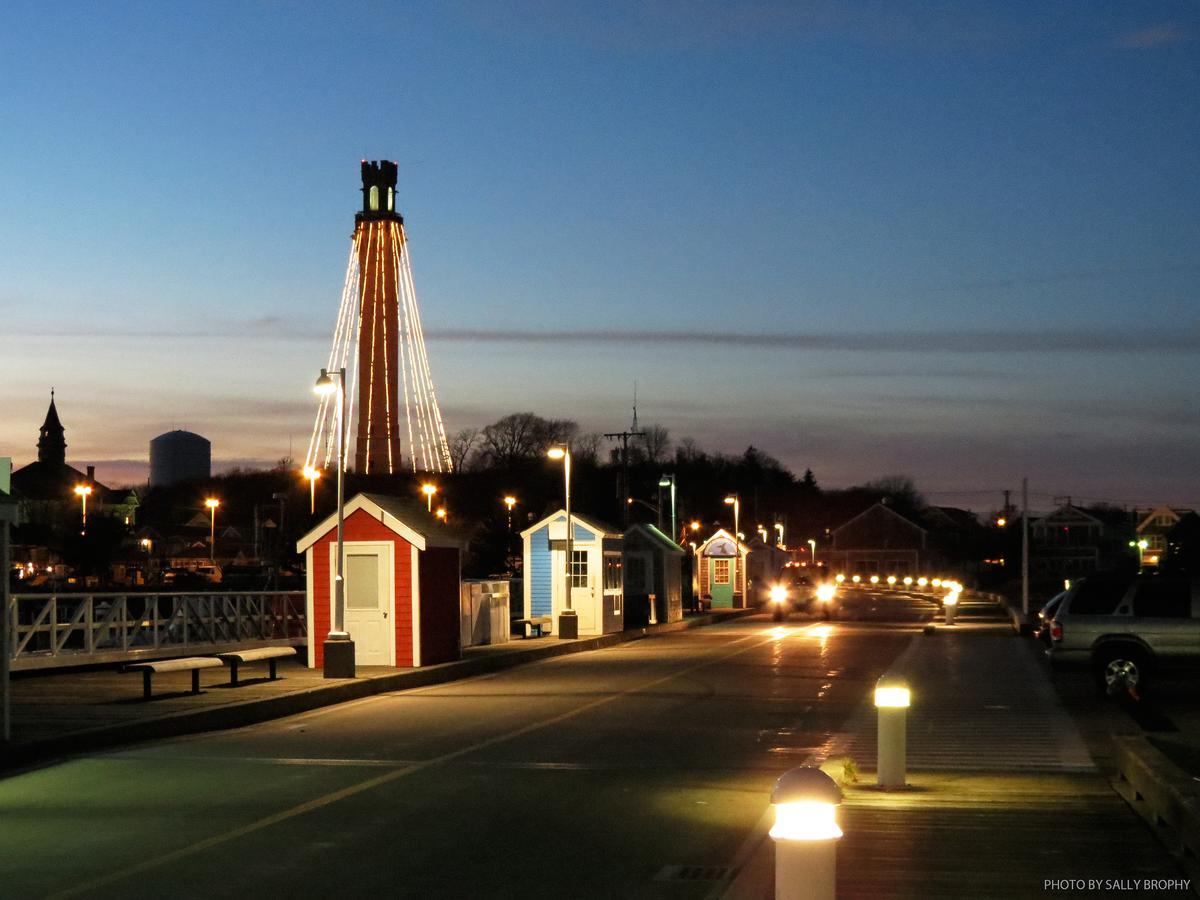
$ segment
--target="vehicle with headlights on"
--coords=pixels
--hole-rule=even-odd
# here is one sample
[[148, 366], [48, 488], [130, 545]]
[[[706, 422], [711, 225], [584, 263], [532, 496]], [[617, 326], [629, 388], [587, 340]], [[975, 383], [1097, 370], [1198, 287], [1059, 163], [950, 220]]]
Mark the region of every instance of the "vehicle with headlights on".
[[793, 611], [803, 612], [827, 619], [832, 618], [836, 611], [836, 587], [831, 583], [820, 582], [803, 568], [785, 565], [769, 588], [767, 598], [767, 604], [775, 621], [782, 621]]

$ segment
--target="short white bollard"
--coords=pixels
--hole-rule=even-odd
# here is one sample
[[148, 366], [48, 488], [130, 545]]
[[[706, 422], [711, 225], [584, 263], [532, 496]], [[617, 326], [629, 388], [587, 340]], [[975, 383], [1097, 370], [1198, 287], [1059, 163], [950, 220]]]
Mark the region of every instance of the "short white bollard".
[[886, 790], [906, 787], [906, 711], [910, 704], [910, 690], [904, 681], [885, 675], [878, 682], [875, 691], [875, 704], [878, 711], [877, 744], [877, 785]]
[[953, 626], [955, 623], [959, 594], [957, 590], [953, 590], [943, 598], [944, 620], [946, 626]]
[[775, 809], [775, 823], [769, 834], [775, 843], [776, 863], [775, 900], [836, 900], [836, 843], [843, 834], [836, 820], [836, 811], [843, 795], [834, 781], [817, 767], [803, 766], [791, 770], [779, 778], [771, 794], [771, 802]]

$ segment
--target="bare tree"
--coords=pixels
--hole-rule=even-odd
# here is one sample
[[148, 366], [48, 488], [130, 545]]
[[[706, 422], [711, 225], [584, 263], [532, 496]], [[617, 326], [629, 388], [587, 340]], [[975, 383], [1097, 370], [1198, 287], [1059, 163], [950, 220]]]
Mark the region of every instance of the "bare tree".
[[480, 451], [492, 465], [501, 467], [508, 466], [540, 457], [551, 444], [573, 440], [579, 426], [573, 421], [564, 419], [548, 420], [529, 412], [511, 414], [484, 428], [481, 436]]
[[599, 455], [604, 439], [602, 434], [597, 432], [589, 432], [576, 436], [572, 444], [572, 452], [577, 461], [595, 464], [599, 462]]
[[449, 449], [451, 460], [451, 471], [460, 472], [464, 470], [467, 461], [480, 435], [479, 429], [467, 428], [461, 430], [454, 435], [449, 442]]
[[637, 440], [646, 460], [652, 463], [662, 462], [668, 455], [671, 444], [668, 428], [659, 425], [647, 425], [642, 428], [643, 433]]

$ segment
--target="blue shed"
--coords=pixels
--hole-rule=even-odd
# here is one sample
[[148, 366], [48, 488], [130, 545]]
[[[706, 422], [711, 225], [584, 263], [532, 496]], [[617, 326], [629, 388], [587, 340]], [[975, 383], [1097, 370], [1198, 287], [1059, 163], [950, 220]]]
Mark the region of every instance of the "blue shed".
[[[623, 539], [621, 531], [572, 512], [571, 606], [578, 615], [578, 636], [595, 636], [622, 630], [624, 626]], [[528, 617], [550, 616], [556, 630], [559, 616], [565, 607], [566, 572], [565, 549], [567, 532], [565, 510], [560, 509], [522, 532], [524, 560], [524, 608]]]

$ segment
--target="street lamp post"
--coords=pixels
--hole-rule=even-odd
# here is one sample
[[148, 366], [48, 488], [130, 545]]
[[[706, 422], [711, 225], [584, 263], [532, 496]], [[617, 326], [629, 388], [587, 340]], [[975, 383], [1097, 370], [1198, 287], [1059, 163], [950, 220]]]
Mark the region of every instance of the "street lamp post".
[[74, 493], [81, 498], [81, 534], [86, 534], [87, 516], [87, 498], [92, 494], [93, 490], [92, 485], [81, 484], [74, 487]]
[[572, 605], [572, 577], [573, 531], [571, 515], [571, 455], [568, 443], [552, 446], [547, 452], [549, 458], [563, 461], [564, 465], [566, 529], [565, 554], [564, 608], [560, 614], [558, 625], [558, 631], [560, 639], [574, 639], [578, 637], [578, 617]]
[[815, 566], [816, 560], [816, 543], [815, 539], [808, 539], [807, 543], [810, 548], [811, 563]]
[[303, 471], [304, 477], [309, 481], [310, 487], [310, 514], [315, 514], [315, 491], [316, 483], [321, 475], [320, 470], [314, 467], [306, 466]]
[[782, 549], [785, 545], [785, 528], [784, 524], [780, 522], [774, 523], [774, 528], [778, 534], [777, 545]]
[[140, 540], [141, 547], [146, 551], [147, 561], [146, 566], [145, 581], [149, 583], [150, 575], [150, 571], [152, 563], [152, 541], [148, 538], [144, 538]]
[[673, 541], [675, 539], [677, 526], [676, 515], [676, 474], [663, 474], [658, 483], [660, 488], [670, 487], [671, 533]]
[[[323, 368], [313, 390], [318, 394], [327, 395], [336, 390], [338, 394], [337, 512], [336, 549], [336, 569], [334, 587], [334, 605], [332, 626], [323, 645], [323, 674], [325, 678], [355, 678], [355, 648], [350, 636], [345, 630], [344, 555], [344, 481], [345, 459], [345, 368], [339, 368], [334, 374]], [[335, 373], [338, 379], [336, 386], [331, 378]]]
[[431, 483], [425, 483], [421, 485], [421, 491], [425, 496], [427, 500], [427, 511], [432, 513], [432, 499], [438, 490], [437, 486]]
[[1130, 541], [1129, 546], [1137, 549], [1138, 561], [1138, 573], [1142, 572], [1144, 560], [1144, 551], [1148, 548], [1149, 544], [1146, 539], [1142, 539], [1135, 541]]
[[215, 562], [215, 514], [216, 510], [220, 505], [220, 500], [216, 498], [206, 498], [205, 505], [210, 511], [210, 561]]
[[515, 555], [513, 551], [513, 533], [512, 512], [517, 502], [517, 498], [511, 495], [507, 495], [502, 499], [507, 511], [507, 519], [506, 562], [510, 575], [515, 572], [514, 559], [515, 561]]
[[743, 539], [739, 528], [740, 518], [740, 499], [737, 493], [724, 497], [724, 503], [733, 506], [734, 516], [735, 537], [739, 540]]

